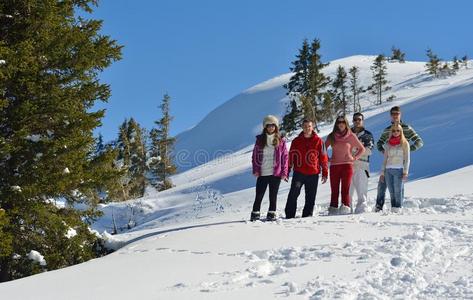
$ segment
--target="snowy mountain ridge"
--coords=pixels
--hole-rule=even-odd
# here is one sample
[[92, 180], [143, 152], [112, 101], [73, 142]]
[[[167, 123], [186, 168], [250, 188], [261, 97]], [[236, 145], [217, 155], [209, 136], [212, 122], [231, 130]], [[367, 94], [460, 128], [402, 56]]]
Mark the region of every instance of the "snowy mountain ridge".
[[[397, 100], [375, 107], [364, 98], [366, 126], [377, 138], [389, 122], [388, 110], [393, 105], [401, 105], [404, 120], [413, 126], [424, 140], [426, 146], [412, 155], [412, 174], [406, 186], [405, 209], [400, 215], [389, 211], [354, 215], [326, 216], [330, 195], [329, 184], [319, 185], [316, 201], [316, 212], [313, 218], [280, 219], [275, 223], [247, 222], [254, 196], [255, 179], [251, 174], [251, 152], [255, 133], [260, 131], [262, 117], [268, 113], [280, 114], [285, 100], [283, 85], [291, 74], [285, 74], [251, 87], [213, 111], [197, 125], [181, 135], [179, 149], [189, 147], [189, 152], [226, 150], [219, 159], [205, 161], [172, 177], [176, 187], [158, 194], [150, 189], [145, 197], [126, 202], [103, 205], [104, 216], [93, 225], [99, 232], [112, 230], [112, 215], [123, 230], [131, 220], [136, 226], [117, 235], [106, 235], [117, 251], [108, 256], [68, 268], [0, 284], [0, 294], [8, 299], [236, 299], [272, 299], [277, 298], [300, 299], [380, 299], [401, 298], [420, 299], [473, 299], [473, 187], [470, 182], [473, 177], [473, 127], [468, 126], [473, 112], [473, 69], [463, 69], [455, 76], [433, 80], [427, 75], [422, 62], [388, 63], [388, 74]], [[364, 86], [370, 81], [372, 56], [353, 56], [331, 62], [326, 71], [331, 74], [341, 64], [348, 68], [356, 64], [364, 76]], [[380, 153], [373, 153], [369, 186], [369, 201], [373, 206], [381, 157]], [[278, 213], [282, 215], [290, 184], [282, 182], [278, 196]], [[216, 135], [227, 123], [240, 125], [229, 128], [225, 135]], [[321, 125], [322, 138], [331, 130], [332, 124]], [[303, 191], [299, 200], [299, 211], [305, 197]], [[267, 195], [263, 203], [263, 210], [267, 208]]]

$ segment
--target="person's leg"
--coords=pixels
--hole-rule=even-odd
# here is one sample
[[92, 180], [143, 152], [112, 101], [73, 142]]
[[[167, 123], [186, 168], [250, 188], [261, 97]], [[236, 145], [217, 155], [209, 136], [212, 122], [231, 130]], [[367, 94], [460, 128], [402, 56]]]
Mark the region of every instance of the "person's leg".
[[261, 207], [261, 203], [265, 193], [267, 187], [269, 182], [269, 176], [260, 176], [257, 178], [256, 187], [256, 193], [254, 202], [253, 207], [253, 212], [259, 212]]
[[386, 169], [385, 174], [385, 179], [386, 185], [389, 191], [391, 202], [391, 207], [395, 207], [395, 200], [394, 181], [394, 177], [395, 169]]
[[[376, 206], [378, 209], [382, 209], [384, 205], [385, 201], [385, 197], [387, 185], [386, 184], [386, 180], [382, 181], [379, 180], [378, 182], [377, 191]], [[386, 178], [386, 173], [385, 176]]]
[[391, 206], [399, 208], [402, 206], [402, 190], [403, 186], [402, 175], [402, 169], [395, 169], [393, 173], [393, 182], [394, 198], [393, 205]]
[[355, 192], [358, 196], [358, 203], [359, 201], [359, 178], [360, 168], [358, 167], [354, 167], [354, 173], [353, 171], [352, 181], [350, 187], [349, 193], [352, 200], [351, 204], [351, 208], [352, 214], [355, 209], [355, 204], [353, 200], [355, 195]]
[[302, 179], [302, 174], [295, 172], [294, 171], [291, 183], [291, 187], [288, 196], [285, 208], [285, 212], [286, 218], [294, 218], [295, 216], [296, 211], [297, 207], [297, 199], [300, 193], [303, 184]]
[[273, 212], [274, 214], [276, 213], [277, 205], [277, 196], [281, 180], [281, 178], [276, 176], [270, 176], [269, 181], [269, 200], [270, 198], [269, 212]]
[[334, 166], [330, 166], [330, 179], [331, 195], [331, 199], [330, 206], [336, 208], [338, 208], [338, 199], [340, 190], [340, 180], [341, 174], [339, 165], [332, 165]]
[[307, 176], [304, 184], [305, 188], [305, 204], [303, 210], [302, 217], [308, 217], [313, 215], [313, 213], [318, 184], [319, 176], [318, 174], [314, 175]]
[[351, 201], [349, 193], [350, 186], [353, 174], [353, 166], [350, 164], [343, 164], [345, 165], [341, 165], [341, 196], [342, 204], [348, 207], [350, 207]]

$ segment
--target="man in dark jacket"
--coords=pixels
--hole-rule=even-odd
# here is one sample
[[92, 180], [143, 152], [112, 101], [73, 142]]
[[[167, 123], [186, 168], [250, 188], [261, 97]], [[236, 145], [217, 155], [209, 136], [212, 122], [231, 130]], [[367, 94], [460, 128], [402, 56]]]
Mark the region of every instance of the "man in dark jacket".
[[312, 216], [315, 203], [320, 171], [322, 174], [322, 184], [326, 183], [328, 175], [328, 158], [323, 140], [315, 133], [312, 120], [303, 120], [303, 131], [292, 142], [289, 154], [289, 173], [292, 168], [294, 169], [290, 190], [285, 209], [286, 218], [290, 219], [295, 217], [297, 206], [297, 199], [304, 184], [305, 187], [305, 202], [302, 217], [307, 217]]
[[[382, 134], [377, 143], [377, 150], [384, 154], [384, 147], [389, 138], [389, 134], [391, 129], [392, 124], [400, 124], [402, 127], [404, 135], [410, 145], [410, 151], [412, 152], [420, 149], [424, 145], [423, 141], [419, 135], [415, 131], [412, 127], [406, 124], [401, 122], [401, 110], [399, 106], [395, 106], [390, 109], [391, 121], [391, 125], [385, 128]], [[381, 211], [383, 208], [385, 200], [386, 188], [386, 182], [380, 180], [378, 183], [377, 196], [376, 203], [376, 207], [375, 211]]]

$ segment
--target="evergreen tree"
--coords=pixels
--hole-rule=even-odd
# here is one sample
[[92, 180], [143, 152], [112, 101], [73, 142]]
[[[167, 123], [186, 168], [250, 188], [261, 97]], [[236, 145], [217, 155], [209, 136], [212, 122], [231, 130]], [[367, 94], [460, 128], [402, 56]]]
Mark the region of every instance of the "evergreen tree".
[[290, 99], [287, 109], [287, 113], [284, 115], [282, 120], [281, 129], [286, 132], [292, 132], [298, 129], [298, 123], [302, 115], [302, 111], [299, 107], [296, 100], [294, 99]]
[[455, 72], [459, 70], [460, 68], [459, 61], [457, 57], [458, 56], [454, 56], [453, 61], [452, 68], [454, 71]]
[[396, 60], [400, 62], [401, 63], [405, 63], [405, 53], [403, 53], [400, 49], [393, 46], [391, 50], [392, 50], [391, 60]]
[[440, 68], [438, 72], [438, 76], [442, 76], [445, 77], [453, 75], [456, 73], [454, 69], [450, 68], [450, 67], [446, 61]]
[[384, 55], [378, 55], [375, 60], [371, 68], [373, 75], [372, 74], [373, 84], [369, 88], [372, 94], [376, 95], [376, 104], [382, 104], [383, 93], [391, 89], [386, 78], [387, 76], [387, 71], [386, 60]]
[[334, 121], [334, 116], [336, 116], [335, 108], [333, 98], [334, 98], [333, 93], [332, 91], [326, 91], [323, 95], [322, 109], [321, 109], [319, 113], [320, 115], [320, 119], [324, 120], [330, 123]]
[[331, 81], [329, 77], [324, 74], [322, 70], [330, 63], [323, 63], [319, 52], [320, 48], [320, 40], [314, 39], [311, 44], [310, 51], [310, 56], [308, 77], [308, 92], [306, 95], [311, 103], [312, 106], [313, 116], [307, 115], [306, 113], [306, 117], [308, 117], [315, 122], [315, 127], [318, 131], [317, 125], [319, 120], [322, 121], [324, 120], [318, 117], [319, 107], [323, 102], [323, 97], [327, 87]]
[[334, 99], [335, 103], [335, 109], [337, 114], [343, 113], [344, 115], [347, 114], [348, 109], [347, 90], [347, 80], [348, 76], [344, 68], [340, 64], [337, 69], [336, 77], [332, 83]]
[[349, 89], [351, 92], [351, 101], [353, 105], [353, 112], [360, 112], [361, 110], [361, 106], [359, 98], [361, 93], [363, 92], [363, 87], [359, 85], [359, 68], [355, 66], [353, 66], [349, 71], [350, 78], [349, 79]]
[[440, 66], [440, 60], [437, 55], [433, 53], [431, 49], [429, 48], [427, 51], [427, 55], [429, 59], [429, 60], [426, 64], [426, 68], [429, 74], [434, 75], [432, 76], [437, 77], [439, 76]]
[[119, 129], [119, 135], [117, 143], [117, 155], [118, 165], [123, 174], [121, 182], [122, 186], [121, 195], [117, 199], [126, 200], [143, 196], [147, 182], [146, 177], [147, 168], [146, 163], [146, 153], [145, 140], [142, 127], [132, 118], [123, 122]]
[[[97, 1], [26, 0], [22, 1], [5, 0], [0, 2], [0, 16], [10, 15], [14, 18], [0, 18], [0, 83], [0, 206], [3, 210], [0, 223], [1, 246], [0, 257], [0, 281], [16, 279], [43, 271], [56, 269], [85, 261], [96, 256], [95, 247], [97, 239], [90, 231], [86, 223], [98, 216], [94, 207], [97, 191], [103, 183], [101, 170], [96, 168], [93, 157], [94, 143], [93, 130], [99, 126], [105, 111], [93, 109], [96, 101], [106, 101], [110, 94], [110, 87], [100, 82], [99, 73], [120, 57], [121, 47], [108, 37], [100, 33], [102, 21], [77, 16], [80, 11], [91, 12]], [[27, 257], [33, 249], [44, 256], [45, 264], [40, 264]], [[90, 209], [77, 211], [72, 204], [84, 201]], [[68, 204], [65, 208], [56, 206], [54, 199], [65, 198]], [[68, 234], [73, 228], [75, 236]]]
[[468, 56], [466, 55], [462, 57], [462, 64], [465, 68], [466, 70], [468, 67]]
[[170, 103], [171, 97], [167, 94], [165, 94], [160, 106], [162, 117], [154, 123], [158, 126], [152, 129], [150, 134], [152, 147], [151, 152], [152, 161], [149, 165], [151, 174], [157, 179], [157, 186], [159, 190], [165, 190], [171, 188], [173, 185], [169, 177], [170, 175], [175, 174], [177, 169], [175, 165], [174, 165], [172, 153], [175, 141], [174, 137], [170, 136], [170, 125], [173, 118], [170, 113]]
[[[320, 42], [318, 39], [314, 39], [310, 45], [305, 39], [297, 57], [290, 69], [294, 74], [290, 79], [288, 83], [284, 86], [287, 90], [287, 94], [290, 99], [294, 99], [300, 103], [304, 117], [316, 121], [318, 118], [319, 107], [322, 103], [324, 90], [330, 82], [330, 78], [323, 74], [322, 69], [329, 64], [322, 63], [321, 56], [319, 52], [320, 48]], [[288, 108], [287, 115], [295, 106], [291, 104]]]

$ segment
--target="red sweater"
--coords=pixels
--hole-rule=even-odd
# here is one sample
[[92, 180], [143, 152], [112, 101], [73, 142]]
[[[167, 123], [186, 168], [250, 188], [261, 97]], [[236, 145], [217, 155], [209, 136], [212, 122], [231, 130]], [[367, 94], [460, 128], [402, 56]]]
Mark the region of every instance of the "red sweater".
[[292, 142], [289, 153], [289, 171], [292, 167], [295, 171], [307, 175], [319, 174], [322, 170], [322, 177], [328, 177], [328, 158], [323, 141], [314, 131], [309, 139], [305, 137], [302, 131]]

